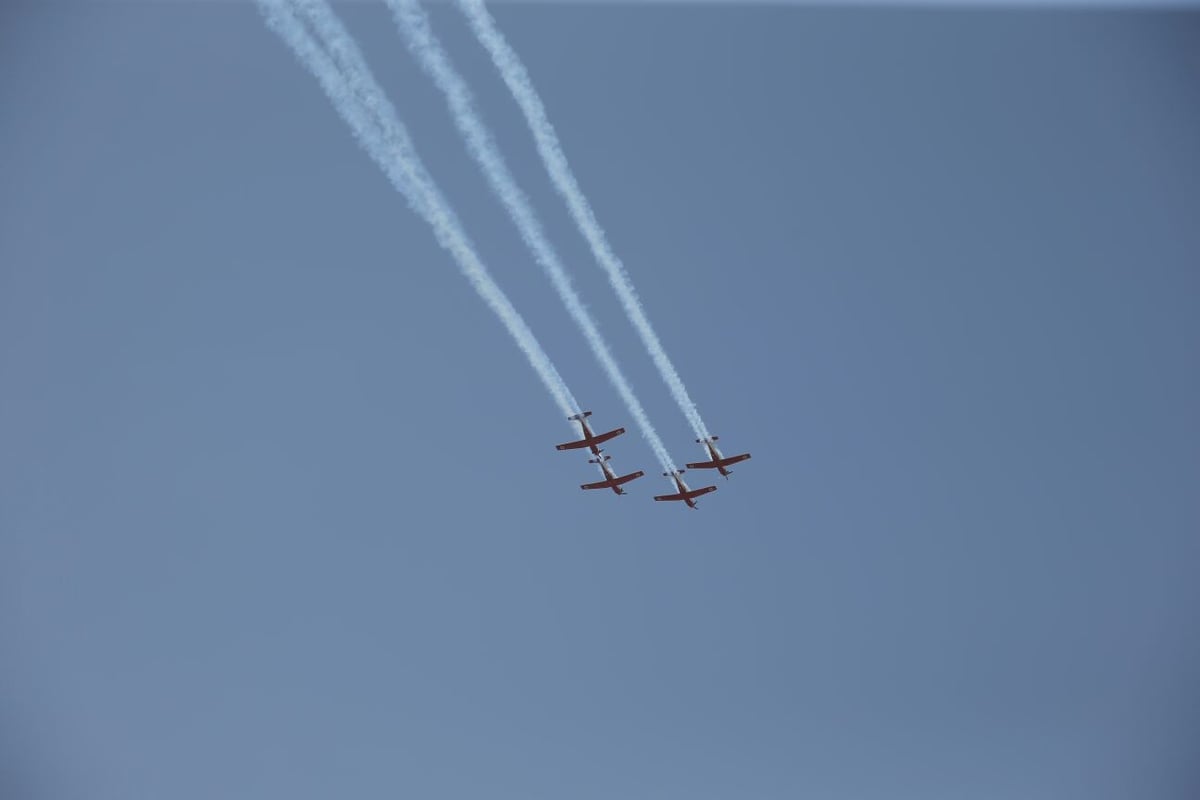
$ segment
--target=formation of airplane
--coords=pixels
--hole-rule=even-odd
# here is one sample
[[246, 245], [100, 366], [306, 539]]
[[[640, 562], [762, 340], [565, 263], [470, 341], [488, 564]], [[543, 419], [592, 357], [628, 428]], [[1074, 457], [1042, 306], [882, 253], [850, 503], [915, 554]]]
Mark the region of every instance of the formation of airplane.
[[[618, 428], [599, 434], [593, 432], [587, 420], [592, 415], [592, 411], [583, 411], [567, 418], [571, 421], [578, 422], [581, 429], [581, 439], [556, 445], [558, 451], [588, 449], [594, 457], [589, 459], [589, 463], [597, 465], [602, 472], [603, 480], [580, 485], [581, 490], [611, 489], [617, 495], [626, 494], [623, 485], [645, 475], [641, 470], [618, 476], [610, 464], [611, 456], [604, 453], [600, 445], [625, 433], [625, 428]], [[715, 469], [727, 480], [731, 472], [729, 466], [750, 459], [751, 455], [747, 453], [725, 457], [714, 443], [720, 438], [713, 436], [709, 438], [695, 440], [706, 447], [710, 457], [707, 461], [686, 464], [688, 469]], [[674, 469], [662, 475], [673, 480], [678, 491], [671, 494], [655, 496], [654, 501], [683, 502], [691, 509], [697, 509], [696, 498], [717, 490], [717, 486], [711, 485], [691, 490], [681, 476], [686, 470]]]

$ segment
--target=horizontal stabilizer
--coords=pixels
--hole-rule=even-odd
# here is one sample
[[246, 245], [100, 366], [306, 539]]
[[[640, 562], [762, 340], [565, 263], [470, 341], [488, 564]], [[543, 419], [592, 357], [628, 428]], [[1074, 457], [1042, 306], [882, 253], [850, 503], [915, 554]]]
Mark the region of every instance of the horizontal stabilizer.
[[592, 415], [592, 411], [584, 411], [577, 414], [568, 417], [568, 420], [573, 421], [582, 421], [583, 419]]

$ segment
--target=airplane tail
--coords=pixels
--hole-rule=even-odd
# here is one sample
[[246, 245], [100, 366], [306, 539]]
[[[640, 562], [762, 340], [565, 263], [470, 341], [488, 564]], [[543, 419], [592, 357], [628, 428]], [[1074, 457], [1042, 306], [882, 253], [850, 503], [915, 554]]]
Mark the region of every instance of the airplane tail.
[[712, 441], [714, 442], [719, 440], [719, 436], [714, 435], [706, 439], [695, 439], [696, 443], [704, 444], [707, 441]]
[[603, 461], [607, 461], [611, 460], [611, 455], [604, 455], [604, 456], [597, 458], [588, 459], [588, 463], [599, 464]]
[[592, 415], [592, 411], [584, 411], [577, 414], [569, 416], [567, 420], [574, 421], [582, 421], [583, 419]]

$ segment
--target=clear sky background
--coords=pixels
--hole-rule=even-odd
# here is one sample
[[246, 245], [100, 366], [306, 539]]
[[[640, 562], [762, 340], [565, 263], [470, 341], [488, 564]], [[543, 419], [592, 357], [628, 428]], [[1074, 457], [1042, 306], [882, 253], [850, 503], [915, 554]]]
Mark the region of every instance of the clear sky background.
[[[667, 486], [569, 319], [461, 146], [438, 95], [411, 60], [382, 5], [339, 6], [474, 240], [598, 424], [632, 428], [609, 447], [618, 468], [651, 472], [622, 498], [577, 489], [598, 475], [582, 456], [553, 450], [571, 432], [504, 331], [354, 140], [313, 81], [248, 4], [16, 4], [0, 12], [0, 796], [16, 798], [437, 798], [1183, 800], [1200, 792], [1200, 146], [1200, 16], [1185, 13], [848, 10], [770, 7], [502, 6], [494, 12], [536, 80], [578, 175], [708, 423], [731, 451], [755, 454], [694, 511], [649, 500]], [[676, 459], [701, 454], [543, 173], [517, 110], [456, 11], [442, 5], [432, 17]]]

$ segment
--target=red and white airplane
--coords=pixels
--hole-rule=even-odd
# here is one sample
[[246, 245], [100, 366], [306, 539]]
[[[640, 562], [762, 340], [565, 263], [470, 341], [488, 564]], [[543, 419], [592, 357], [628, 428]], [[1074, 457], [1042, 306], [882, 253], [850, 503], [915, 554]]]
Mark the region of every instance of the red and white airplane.
[[717, 469], [727, 480], [732, 471], [727, 469], [728, 466], [752, 458], [748, 452], [734, 456], [724, 457], [713, 442], [719, 440], [719, 436], [713, 436], [709, 439], [697, 439], [696, 442], [705, 445], [710, 455], [710, 461], [685, 464], [690, 469]]
[[605, 480], [593, 483], [583, 484], [580, 488], [584, 490], [605, 489], [611, 489], [616, 495], [622, 495], [626, 493], [620, 486], [643, 476], [644, 472], [638, 471], [622, 476], [617, 476], [607, 462], [610, 460], [611, 456], [605, 455], [593, 459], [589, 459], [589, 463], [597, 464], [605, 475]]
[[599, 456], [601, 452], [600, 444], [625, 433], [625, 428], [619, 428], [600, 434], [593, 434], [586, 420], [593, 412], [585, 411], [567, 418], [577, 422], [581, 425], [583, 438], [579, 440], [556, 445], [556, 449], [560, 451], [589, 448], [594, 455]]
[[686, 470], [676, 470], [662, 474], [666, 477], [672, 477], [680, 492], [675, 494], [655, 496], [654, 501], [684, 501], [689, 508], [696, 509], [698, 505], [694, 502], [694, 498], [717, 490], [717, 486], [709, 486], [693, 490], [689, 488], [680, 476]]

